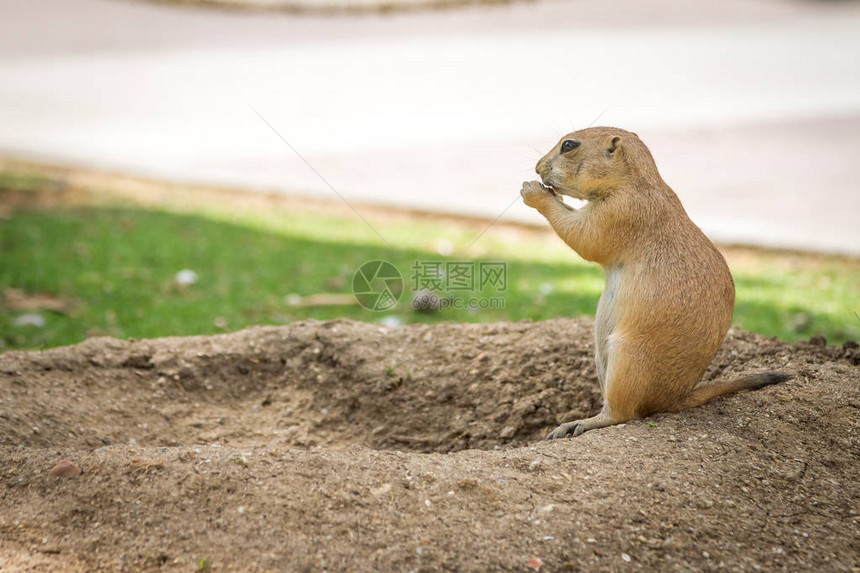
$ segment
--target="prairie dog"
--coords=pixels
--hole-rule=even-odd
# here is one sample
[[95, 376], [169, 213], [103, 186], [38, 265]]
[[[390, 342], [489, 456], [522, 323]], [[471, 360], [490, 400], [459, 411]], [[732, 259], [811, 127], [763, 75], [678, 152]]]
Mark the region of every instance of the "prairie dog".
[[[607, 284], [600, 298], [595, 319], [596, 365], [604, 403], [602, 411], [593, 417], [562, 424], [547, 437], [554, 439], [667, 411], [677, 411], [702, 404], [719, 395], [745, 389], [755, 389], [791, 378], [783, 374], [760, 374], [697, 388], [697, 384], [720, 346], [731, 324], [735, 295], [732, 277], [723, 256], [687, 215], [677, 196], [661, 177], [649, 150], [636, 134], [616, 128], [594, 127], [568, 134], [536, 164], [542, 182], [525, 182], [520, 193], [525, 203], [541, 212], [555, 231], [580, 257], [603, 266]], [[564, 204], [560, 194], [588, 201], [580, 210]]]

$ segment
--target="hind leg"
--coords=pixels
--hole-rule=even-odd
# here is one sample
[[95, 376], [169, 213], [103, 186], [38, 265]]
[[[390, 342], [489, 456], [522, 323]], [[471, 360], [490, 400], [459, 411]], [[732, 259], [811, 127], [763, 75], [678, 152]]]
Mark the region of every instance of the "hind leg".
[[[601, 387], [604, 397], [604, 405], [602, 411], [595, 416], [562, 424], [549, 434], [548, 439], [559, 439], [569, 435], [576, 437], [587, 431], [627, 422], [638, 417], [643, 405], [647, 401], [650, 385], [643, 375], [641, 368], [634, 368], [631, 358], [634, 354], [620, 344], [609, 344], [605, 357], [606, 368], [601, 377]], [[600, 374], [600, 356], [598, 356], [598, 374]]]

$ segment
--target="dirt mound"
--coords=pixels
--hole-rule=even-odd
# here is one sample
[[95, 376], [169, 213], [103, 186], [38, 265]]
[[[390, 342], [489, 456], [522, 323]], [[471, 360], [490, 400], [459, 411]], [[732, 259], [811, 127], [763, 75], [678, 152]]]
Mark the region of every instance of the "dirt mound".
[[[599, 406], [590, 322], [555, 320], [541, 323], [411, 326], [390, 329], [350, 321], [302, 322], [279, 328], [255, 328], [228, 335], [128, 342], [102, 338], [43, 352], [6, 352], [0, 363], [0, 570], [130, 570], [416, 571], [696, 569], [849, 570], [858, 566], [860, 511], [858, 411], [860, 407], [860, 351], [853, 345], [826, 347], [821, 340], [792, 346], [733, 330], [706, 375], [706, 380], [765, 370], [789, 371], [796, 379], [761, 391], [728, 397], [698, 409], [592, 432], [574, 440], [547, 443], [541, 439], [559, 422], [593, 413]], [[62, 459], [72, 460], [84, 473], [69, 479], [48, 473]]]

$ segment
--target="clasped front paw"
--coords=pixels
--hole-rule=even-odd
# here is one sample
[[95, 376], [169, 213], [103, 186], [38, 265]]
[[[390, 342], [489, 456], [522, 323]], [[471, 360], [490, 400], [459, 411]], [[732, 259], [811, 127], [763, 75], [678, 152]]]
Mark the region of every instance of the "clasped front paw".
[[538, 209], [547, 204], [548, 201], [554, 199], [554, 193], [548, 188], [544, 186], [539, 182], [535, 181], [528, 181], [523, 183], [521, 191], [521, 195], [526, 205], [533, 208]]

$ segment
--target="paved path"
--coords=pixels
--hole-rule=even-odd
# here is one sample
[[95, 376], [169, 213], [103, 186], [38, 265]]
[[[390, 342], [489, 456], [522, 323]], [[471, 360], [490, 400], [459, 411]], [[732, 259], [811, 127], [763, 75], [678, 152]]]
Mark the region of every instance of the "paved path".
[[650, 145], [666, 180], [680, 195], [694, 219], [716, 240], [860, 254], [860, 8], [844, 3], [723, 2], [703, 9], [701, 2], [666, 0], [643, 9], [640, 1], [628, 0], [610, 15], [602, 1], [553, 1], [443, 12], [350, 18], [308, 17], [204, 11], [113, 0], [0, 0], [0, 153], [190, 182], [218, 183], [255, 189], [332, 196], [332, 191], [255, 115], [257, 110], [345, 199], [494, 217], [514, 202], [503, 217], [534, 222], [536, 216], [516, 200], [521, 180], [533, 178], [533, 163], [568, 129], [586, 126], [609, 105], [599, 123], [633, 129]]

